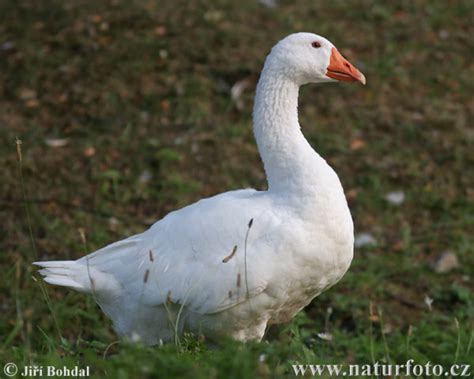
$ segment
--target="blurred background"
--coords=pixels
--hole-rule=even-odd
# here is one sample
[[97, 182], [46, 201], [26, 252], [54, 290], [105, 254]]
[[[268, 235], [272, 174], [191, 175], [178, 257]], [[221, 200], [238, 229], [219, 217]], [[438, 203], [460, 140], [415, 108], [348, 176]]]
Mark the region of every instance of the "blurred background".
[[[162, 370], [177, 376], [189, 372], [206, 377], [235, 372], [237, 377], [287, 374], [289, 362], [404, 362], [410, 358], [449, 365], [456, 361], [474, 364], [473, 330], [474, 246], [473, 61], [474, 3], [470, 1], [294, 1], [272, 0], [208, 1], [4, 1], [0, 1], [0, 166], [3, 173], [0, 198], [2, 279], [0, 290], [0, 357], [20, 362], [94, 364], [94, 372], [144, 376]], [[200, 341], [188, 336], [179, 346], [161, 347], [161, 352], [122, 344], [107, 345], [118, 339], [92, 299], [64, 289], [47, 287], [33, 278], [32, 260], [75, 259], [108, 243], [141, 231], [170, 211], [207, 196], [242, 187], [266, 188], [265, 176], [253, 138], [250, 120], [254, 91], [265, 56], [280, 38], [297, 31], [315, 32], [328, 38], [367, 78], [367, 86], [338, 84], [303, 87], [300, 96], [300, 122], [310, 143], [334, 167], [343, 183], [356, 226], [355, 260], [345, 279], [313, 302], [293, 323], [270, 332], [268, 344], [241, 346], [229, 342], [221, 351], [209, 351]]]

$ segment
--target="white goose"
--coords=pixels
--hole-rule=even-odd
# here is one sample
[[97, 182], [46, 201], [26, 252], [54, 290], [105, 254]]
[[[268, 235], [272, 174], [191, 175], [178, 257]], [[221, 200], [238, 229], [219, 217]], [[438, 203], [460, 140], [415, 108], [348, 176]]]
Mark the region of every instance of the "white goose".
[[268, 180], [268, 191], [249, 189], [228, 192], [200, 201], [169, 214], [145, 232], [107, 246], [76, 261], [35, 262], [46, 282], [93, 294], [101, 308], [112, 320], [118, 334], [150, 344], [171, 340], [186, 330], [215, 340], [225, 335], [244, 341], [251, 339], [261, 340], [268, 325], [288, 321], [314, 298], [342, 278], [349, 267], [353, 256], [353, 223], [339, 178], [322, 157], [315, 152], [301, 133], [297, 111], [299, 87], [304, 84], [326, 82], [336, 80], [365, 82], [365, 77], [341, 55], [331, 42], [315, 33], [295, 33], [281, 40], [268, 55], [258, 84], [253, 115], [255, 136]]

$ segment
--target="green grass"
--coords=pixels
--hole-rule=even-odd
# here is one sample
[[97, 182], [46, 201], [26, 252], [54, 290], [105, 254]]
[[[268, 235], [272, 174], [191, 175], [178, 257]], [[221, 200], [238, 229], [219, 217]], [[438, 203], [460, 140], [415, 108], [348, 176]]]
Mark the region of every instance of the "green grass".
[[[129, 377], [292, 377], [291, 363], [404, 363], [411, 358], [422, 365], [428, 361], [448, 366], [456, 362], [474, 365], [474, 253], [474, 191], [472, 115], [473, 74], [472, 1], [374, 2], [370, 1], [298, 2], [281, 1], [275, 10], [251, 0], [235, 2], [219, 1], [157, 2], [131, 1], [92, 2], [28, 1], [0, 3], [0, 166], [3, 172], [0, 201], [0, 260], [2, 271], [0, 286], [0, 365], [11, 361], [20, 365], [91, 366], [92, 376]], [[265, 56], [273, 44], [288, 33], [302, 30], [325, 34], [367, 76], [367, 86], [335, 85], [304, 87], [300, 99], [300, 118], [306, 137], [337, 171], [349, 196], [357, 233], [369, 232], [377, 239], [377, 246], [356, 249], [354, 264], [341, 282], [315, 300], [294, 322], [271, 329], [264, 343], [244, 345], [227, 340], [211, 348], [194, 336], [185, 336], [179, 344], [148, 348], [117, 341], [111, 325], [90, 297], [45, 285], [38, 279], [30, 262], [39, 259], [75, 259], [110, 242], [141, 231], [170, 211], [201, 198], [227, 190], [251, 186], [264, 190], [265, 180], [251, 132], [251, 109], [255, 84]], [[456, 254], [461, 266], [443, 275], [434, 271], [431, 264], [448, 249]], [[230, 97], [230, 88], [239, 80], [249, 81], [239, 109]], [[398, 207], [384, 200], [385, 193], [402, 189], [406, 200]], [[52, 147], [47, 141], [53, 138], [68, 139], [64, 147]], [[18, 162], [15, 139], [22, 139], [22, 164]], [[334, 336], [330, 342], [317, 336], [324, 331]], [[431, 311], [425, 302], [426, 297], [433, 299]]]

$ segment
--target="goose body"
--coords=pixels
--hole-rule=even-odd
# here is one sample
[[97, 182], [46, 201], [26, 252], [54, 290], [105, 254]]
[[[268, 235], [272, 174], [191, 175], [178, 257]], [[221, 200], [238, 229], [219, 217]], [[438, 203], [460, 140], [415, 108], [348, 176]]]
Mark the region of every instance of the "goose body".
[[150, 344], [168, 341], [188, 330], [214, 340], [226, 335], [242, 341], [262, 338], [268, 325], [288, 321], [315, 297], [338, 281], [348, 269], [353, 256], [353, 223], [339, 178], [326, 161], [315, 152], [301, 133], [297, 114], [298, 92], [300, 86], [307, 83], [340, 80], [365, 82], [363, 75], [343, 58], [328, 40], [312, 33], [297, 33], [287, 37], [277, 44], [267, 58], [257, 89], [254, 111], [254, 132], [268, 180], [268, 191], [247, 189], [228, 192], [204, 199], [167, 215], [145, 232], [107, 246], [76, 261], [36, 262], [47, 282], [93, 294], [101, 308], [112, 320], [118, 334]]

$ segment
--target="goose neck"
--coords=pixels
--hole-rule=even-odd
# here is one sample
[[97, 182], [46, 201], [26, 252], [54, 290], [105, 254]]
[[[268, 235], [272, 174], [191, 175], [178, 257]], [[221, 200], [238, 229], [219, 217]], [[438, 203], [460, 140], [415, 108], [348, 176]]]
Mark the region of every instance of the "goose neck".
[[253, 114], [254, 122], [254, 132], [257, 144], [264, 166], [267, 178], [269, 191], [288, 191], [295, 189], [301, 190], [308, 181], [307, 173], [314, 173], [310, 166], [313, 166], [317, 155], [302, 134], [298, 120], [298, 101], [299, 85], [290, 79], [282, 72], [267, 63], [263, 70], [257, 88]]

